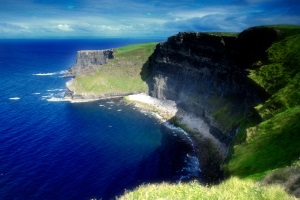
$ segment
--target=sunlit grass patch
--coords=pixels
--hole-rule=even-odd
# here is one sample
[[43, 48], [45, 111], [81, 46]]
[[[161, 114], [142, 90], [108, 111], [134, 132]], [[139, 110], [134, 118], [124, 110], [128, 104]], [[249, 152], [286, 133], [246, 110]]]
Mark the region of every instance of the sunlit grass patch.
[[184, 183], [174, 184], [170, 184], [166, 183], [158, 184], [143, 185], [139, 187], [133, 191], [124, 193], [126, 194], [118, 199], [123, 200], [149, 200], [153, 199], [180, 200], [184, 199], [185, 200], [216, 200], [220, 199], [225, 200], [245, 200], [243, 199], [252, 200], [268, 199], [271, 200], [280, 200], [295, 199], [287, 194], [284, 189], [279, 186], [271, 186], [265, 187], [256, 182], [250, 181], [241, 180], [237, 178], [232, 178], [218, 185], [209, 187], [201, 185], [197, 182]]

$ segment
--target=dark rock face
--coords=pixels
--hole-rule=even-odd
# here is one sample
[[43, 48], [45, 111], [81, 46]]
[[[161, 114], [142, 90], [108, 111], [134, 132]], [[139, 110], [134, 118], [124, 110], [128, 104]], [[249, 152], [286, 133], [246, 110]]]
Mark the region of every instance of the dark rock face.
[[65, 76], [77, 76], [75, 75], [84, 69], [85, 69], [89, 67], [93, 67], [105, 64], [107, 63], [108, 59], [112, 59], [113, 57], [113, 50], [111, 49], [107, 50], [86, 50], [78, 51], [77, 54], [77, 58], [75, 66], [69, 69]]
[[277, 37], [276, 31], [270, 28], [257, 28], [247, 29], [236, 37], [232, 36], [218, 36], [201, 33], [187, 33], [183, 32], [169, 38], [166, 42], [158, 44], [154, 53], [150, 61], [150, 67], [153, 75], [147, 79], [150, 95], [159, 99], [166, 99], [176, 101], [178, 107], [205, 119], [211, 127], [210, 132], [223, 143], [228, 145], [234, 136], [237, 128], [242, 119], [253, 112], [251, 109], [266, 97], [266, 93], [247, 77], [247, 73], [246, 69], [252, 68], [253, 63], [261, 59], [265, 59], [266, 55], [265, 51]]

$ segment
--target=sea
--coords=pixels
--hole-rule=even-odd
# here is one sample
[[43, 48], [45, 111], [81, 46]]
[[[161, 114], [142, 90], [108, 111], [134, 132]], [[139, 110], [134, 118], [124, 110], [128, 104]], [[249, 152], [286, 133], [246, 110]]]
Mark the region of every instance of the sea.
[[130, 44], [154, 41], [160, 41], [153, 39], [107, 39], [12, 39], [0, 40], [0, 199], [14, 200], [41, 199], [45, 200], [66, 199], [113, 199], [133, 189], [142, 184], [166, 182], [178, 182], [193, 179], [201, 179], [200, 161], [194, 155], [195, 147], [190, 137], [183, 131], [167, 123], [162, 123], [152, 114], [138, 109], [120, 99], [112, 99], [81, 103], [72, 103], [63, 99], [65, 91], [65, 85], [69, 78], [62, 77], [69, 67], [75, 64], [77, 50], [105, 49], [114, 48]]

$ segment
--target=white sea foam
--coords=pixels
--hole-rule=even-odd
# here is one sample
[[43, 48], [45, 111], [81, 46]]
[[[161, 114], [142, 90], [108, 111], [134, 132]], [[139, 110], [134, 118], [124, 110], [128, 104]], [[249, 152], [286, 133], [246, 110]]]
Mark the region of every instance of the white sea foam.
[[62, 98], [59, 98], [53, 97], [48, 99], [47, 100], [47, 101], [52, 102], [61, 102], [70, 101], [70, 100]]
[[101, 107], [105, 107], [105, 105], [100, 104], [99, 106]]
[[21, 98], [17, 97], [13, 97], [8, 99], [12, 100], [19, 100]]
[[32, 75], [39, 76], [51, 76], [57, 74], [55, 73], [36, 73], [38, 74], [34, 74]]
[[59, 74], [62, 75], [60, 74], [64, 74], [68, 71], [65, 70], [61, 70], [63, 71], [56, 72], [42, 73], [37, 73], [32, 75], [39, 76], [50, 76]]
[[63, 70], [59, 72], [57, 73], [59, 74], [64, 74], [68, 72], [68, 70]]
[[169, 129], [174, 130], [173, 134], [174, 132], [175, 134], [175, 130], [178, 134], [179, 133], [185, 136], [185, 139], [186, 137], [194, 150], [194, 143], [192, 139], [191, 138], [188, 133], [187, 133], [182, 129], [179, 127], [177, 127], [168, 122], [166, 122], [162, 124], [164, 124], [164, 126], [165, 126]]
[[119, 112], [123, 110], [120, 109], [116, 111], [118, 111]]
[[189, 179], [199, 177], [199, 173], [201, 173], [201, 170], [199, 166], [200, 165], [199, 161], [197, 157], [193, 155], [187, 154], [184, 161], [185, 165], [186, 166], [181, 169], [181, 173], [184, 174], [180, 177], [179, 182], [185, 180], [185, 179]]
[[46, 91], [50, 92], [61, 91], [62, 91], [66, 90], [64, 89], [50, 89]]
[[32, 94], [37, 95], [41, 94], [42, 93], [36, 92]]
[[53, 97], [53, 94], [49, 94], [51, 95], [45, 95], [41, 97], [43, 98], [49, 98]]
[[164, 122], [166, 123], [162, 123], [169, 129], [172, 130], [173, 136], [178, 137], [176, 136], [180, 135], [184, 136], [192, 147], [192, 152], [191, 152], [187, 154], [186, 155], [184, 162], [185, 162], [185, 166], [182, 168], [181, 173], [182, 174], [180, 178], [179, 177], [179, 182], [183, 180], [193, 178], [198, 177], [200, 172], [201, 172], [199, 161], [200, 160], [196, 157], [198, 156], [193, 155], [195, 152], [196, 151], [194, 143], [192, 139], [189, 135], [188, 133], [187, 133], [182, 129], [173, 125], [168, 122]]

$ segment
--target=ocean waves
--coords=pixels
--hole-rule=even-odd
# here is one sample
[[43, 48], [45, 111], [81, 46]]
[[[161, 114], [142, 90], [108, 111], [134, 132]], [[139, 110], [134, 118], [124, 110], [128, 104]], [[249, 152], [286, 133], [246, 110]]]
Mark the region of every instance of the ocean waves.
[[68, 71], [66, 70], [61, 70], [63, 71], [56, 72], [42, 73], [36, 73], [31, 75], [38, 76], [49, 76], [58, 75], [62, 75], [66, 73]]
[[8, 98], [11, 100], [20, 100], [20, 97], [10, 97], [12, 98]]
[[196, 147], [191, 137], [182, 129], [178, 127], [176, 127], [170, 123], [169, 122], [165, 122], [164, 124], [163, 122], [163, 126], [169, 129], [168, 133], [177, 138], [176, 140], [182, 141], [190, 147], [184, 150], [183, 160], [182, 158], [184, 164], [179, 172], [177, 172], [179, 177], [177, 180], [177, 182], [194, 179], [199, 179], [201, 171], [200, 166], [200, 162], [197, 156], [196, 155]]
[[[0, 114], [0, 141], [1, 145], [0, 158], [0, 199], [88, 199], [111, 199], [123, 193], [125, 189], [131, 189], [142, 183], [165, 181], [164, 177], [175, 176], [176, 181], [185, 180], [189, 177], [195, 176], [192, 171], [198, 172], [198, 161], [193, 152], [192, 145], [183, 133], [170, 130], [165, 141], [162, 141], [165, 134], [161, 130], [160, 122], [149, 114], [140, 112], [132, 106], [125, 105], [116, 100], [109, 100], [84, 103], [66, 103], [64, 97], [66, 79], [60, 77], [67, 71], [62, 70], [74, 64], [78, 48], [73, 46], [74, 42], [69, 43], [62, 40], [54, 42], [50, 41], [36, 41], [24, 44], [17, 43], [6, 46], [15, 54], [5, 51], [0, 55], [1, 65], [0, 81], [1, 85]], [[90, 48], [108, 48], [93, 41]], [[181, 139], [185, 140], [184, 144], [185, 151], [179, 153]], [[170, 146], [169, 140], [174, 140], [174, 145]], [[172, 171], [174, 165], [176, 165], [176, 171]], [[64, 49], [63, 54], [60, 49]]]

